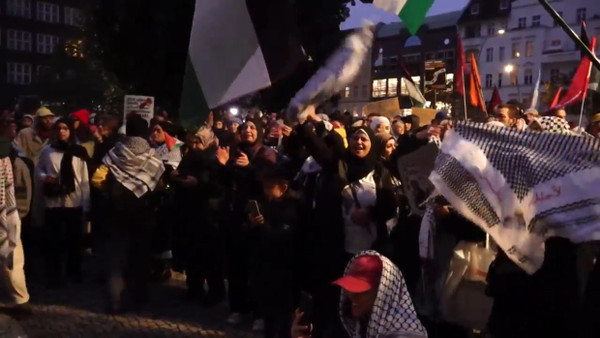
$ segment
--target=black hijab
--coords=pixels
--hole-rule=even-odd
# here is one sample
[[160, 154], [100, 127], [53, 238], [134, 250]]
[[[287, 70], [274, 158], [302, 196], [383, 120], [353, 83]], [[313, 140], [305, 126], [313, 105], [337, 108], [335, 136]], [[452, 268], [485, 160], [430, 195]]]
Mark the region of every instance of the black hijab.
[[255, 156], [256, 156], [259, 150], [263, 145], [264, 130], [262, 122], [260, 119], [255, 119], [251, 120], [248, 120], [243, 124], [239, 127], [238, 131], [240, 134], [244, 131], [242, 130], [247, 127], [250, 122], [255, 125], [257, 132], [257, 136], [255, 142], [251, 143], [246, 143], [240, 140], [239, 149], [247, 155], [250, 160]]
[[74, 156], [86, 160], [88, 159], [87, 151], [81, 146], [76, 143], [76, 136], [72, 121], [65, 118], [61, 118], [54, 123], [55, 129], [57, 128], [59, 124], [64, 124], [68, 127], [70, 132], [69, 139], [66, 141], [61, 141], [56, 139], [51, 143], [51, 147], [56, 150], [64, 153], [61, 162], [59, 172], [59, 193], [62, 195], [67, 195], [75, 191], [75, 175], [72, 161]]
[[375, 169], [377, 162], [376, 140], [373, 132], [369, 127], [362, 127], [354, 128], [349, 135], [349, 141], [357, 133], [363, 133], [367, 135], [371, 142], [371, 148], [368, 154], [363, 159], [356, 156], [348, 149], [345, 154], [345, 160], [347, 164], [347, 178], [349, 182], [355, 182], [363, 178]]

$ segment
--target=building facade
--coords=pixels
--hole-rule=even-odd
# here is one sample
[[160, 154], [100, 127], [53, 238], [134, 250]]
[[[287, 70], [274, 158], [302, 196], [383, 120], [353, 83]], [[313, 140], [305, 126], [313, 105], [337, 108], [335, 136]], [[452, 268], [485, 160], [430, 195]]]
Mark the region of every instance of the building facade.
[[47, 0], [43, 1], [27, 0], [0, 0], [0, 101], [4, 106], [16, 102], [20, 96], [37, 95], [36, 86], [44, 75], [51, 72], [53, 57], [60, 48], [81, 44], [83, 16], [82, 8], [90, 2], [82, 0]]
[[364, 106], [370, 102], [370, 98], [371, 90], [370, 86], [371, 80], [371, 73], [372, 67], [371, 52], [369, 51], [365, 60], [360, 69], [359, 73], [352, 83], [346, 87], [342, 93], [340, 93], [340, 98], [338, 102], [337, 109], [343, 112], [347, 111], [351, 113], [355, 116], [360, 115]]
[[[538, 77], [541, 71], [541, 82], [550, 86], [540, 85], [541, 96], [545, 94], [546, 88], [555, 88], [569, 83], [581, 59], [580, 51], [573, 42], [562, 29], [536, 0], [471, 0], [465, 9], [459, 23], [459, 29], [467, 56], [473, 52], [477, 57], [485, 100], [490, 100], [493, 88], [497, 87], [504, 102], [517, 101], [528, 107], [531, 103], [532, 94]], [[600, 7], [597, 0], [555, 0], [549, 2], [575, 32], [579, 33], [582, 20], [586, 20], [588, 35], [600, 38]], [[544, 103], [537, 105], [543, 108]]]
[[[377, 28], [372, 57], [373, 61], [371, 88], [371, 100], [375, 101], [392, 97], [400, 97], [401, 108], [410, 108], [411, 104], [405, 84], [405, 71], [411, 77], [413, 81], [421, 90], [427, 100], [432, 102], [444, 99], [444, 95], [449, 95], [452, 90], [453, 75], [456, 62], [456, 49], [457, 23], [462, 12], [453, 12], [425, 18], [424, 23], [416, 35], [411, 35], [402, 23], [381, 24]], [[444, 63], [446, 71], [445, 80], [448, 88], [434, 90], [425, 83], [426, 64], [430, 62]]]

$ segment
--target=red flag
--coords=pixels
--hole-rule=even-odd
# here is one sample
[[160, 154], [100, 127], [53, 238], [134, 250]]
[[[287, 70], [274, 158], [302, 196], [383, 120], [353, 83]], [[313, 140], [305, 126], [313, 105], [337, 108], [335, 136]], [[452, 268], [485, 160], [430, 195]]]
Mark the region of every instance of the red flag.
[[[582, 60], [572, 80], [571, 84], [567, 93], [558, 104], [551, 108], [563, 108], [570, 105], [580, 102], [586, 98], [590, 77], [591, 65], [591, 61], [586, 55]], [[591, 47], [593, 51], [596, 43], [596, 38], [592, 38]]]
[[550, 106], [549, 105], [550, 109], [552, 109], [558, 104], [560, 97], [561, 92], [562, 94], [563, 87], [559, 87], [559, 88], [556, 93]]
[[466, 59], [463, 47], [461, 36], [457, 34], [457, 64], [455, 70], [455, 92], [456, 92], [464, 96], [465, 94], [465, 79], [466, 63]]
[[489, 102], [488, 107], [488, 111], [493, 111], [495, 107], [503, 103], [502, 102], [498, 89], [494, 85], [494, 88], [491, 100]]
[[485, 102], [483, 98], [481, 87], [481, 82], [476, 60], [474, 54], [471, 54], [470, 57], [471, 66], [470, 85], [470, 90], [469, 94], [470, 98], [470, 104], [481, 109], [481, 111], [487, 113]]

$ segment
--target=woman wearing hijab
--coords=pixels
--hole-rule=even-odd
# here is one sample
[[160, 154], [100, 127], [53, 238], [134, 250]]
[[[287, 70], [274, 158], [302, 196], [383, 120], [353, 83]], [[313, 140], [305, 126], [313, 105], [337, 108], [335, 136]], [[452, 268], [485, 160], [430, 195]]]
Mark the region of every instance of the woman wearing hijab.
[[248, 220], [248, 215], [246, 211], [250, 200], [260, 200], [262, 195], [262, 186], [259, 180], [259, 173], [266, 169], [275, 165], [277, 161], [277, 153], [263, 144], [263, 128], [260, 120], [253, 120], [244, 122], [239, 128], [240, 142], [237, 148], [222, 147], [217, 150], [217, 158], [222, 168], [219, 170], [223, 176], [223, 182], [227, 182], [229, 186], [226, 190], [229, 195], [225, 197], [227, 206], [224, 212], [225, 218], [222, 222], [225, 230], [227, 257], [227, 272], [229, 284], [229, 300], [231, 314], [227, 321], [230, 324], [240, 324], [242, 313], [250, 312], [248, 293], [249, 263], [248, 256], [250, 243], [247, 237], [248, 230], [243, 226]]
[[345, 251], [347, 255], [352, 256], [361, 251], [367, 250], [376, 245], [384, 245], [392, 226], [396, 213], [396, 205], [393, 192], [394, 186], [391, 175], [379, 160], [382, 152], [378, 151], [375, 136], [369, 128], [361, 127], [352, 131], [348, 148], [343, 161], [346, 167], [346, 178], [343, 177], [344, 168], [340, 169], [340, 174], [347, 184], [342, 191], [342, 207], [344, 222]]
[[396, 140], [392, 135], [388, 133], [383, 132], [375, 134], [375, 144], [378, 158], [382, 163], [388, 167], [387, 162], [390, 161], [391, 157], [393, 153], [396, 148]]
[[[314, 287], [315, 307], [315, 336], [327, 335], [340, 336], [340, 328], [336, 326], [337, 290], [330, 287], [330, 281], [340, 275], [348, 258], [361, 251], [376, 247], [385, 249], [388, 235], [387, 221], [394, 217], [396, 209], [390, 172], [378, 163], [376, 151], [373, 150], [374, 135], [369, 127], [356, 128], [349, 132], [348, 148], [340, 157], [320, 138], [315, 133], [310, 124], [305, 124], [300, 131], [302, 139], [310, 154], [322, 168], [321, 177], [317, 182], [314, 204], [314, 220], [319, 231], [316, 235], [314, 268], [319, 277]], [[314, 113], [308, 115], [309, 120], [317, 123], [321, 120]]]
[[[188, 298], [199, 301], [206, 306], [214, 306], [225, 297], [225, 288], [222, 273], [222, 257], [221, 238], [214, 215], [217, 211], [211, 203], [211, 200], [217, 199], [222, 190], [216, 176], [218, 165], [216, 157], [219, 141], [213, 131], [207, 127], [201, 127], [192, 137], [190, 150], [184, 157], [178, 168], [171, 175], [171, 181], [175, 187], [175, 196], [177, 209], [180, 219], [177, 225], [175, 235], [174, 255], [175, 259], [182, 258], [186, 273], [186, 282], [188, 286]], [[205, 280], [208, 286], [208, 292], [203, 291]]]
[[90, 192], [86, 149], [76, 144], [74, 129], [72, 123], [67, 119], [59, 119], [54, 126], [55, 134], [53, 142], [43, 150], [40, 156], [40, 161], [35, 171], [36, 183], [42, 187], [45, 210], [46, 255], [47, 281], [49, 286], [56, 287], [61, 285], [62, 255], [67, 254], [67, 273], [70, 280], [74, 282], [80, 282], [82, 278], [81, 266], [82, 254], [81, 244], [82, 238], [82, 224], [85, 214], [89, 213], [90, 197]]

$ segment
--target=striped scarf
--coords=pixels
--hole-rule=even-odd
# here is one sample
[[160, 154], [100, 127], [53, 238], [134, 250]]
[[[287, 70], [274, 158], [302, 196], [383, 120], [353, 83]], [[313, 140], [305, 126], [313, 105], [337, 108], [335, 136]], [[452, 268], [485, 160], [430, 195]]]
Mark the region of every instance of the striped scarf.
[[20, 238], [19, 230], [20, 220], [18, 213], [14, 188], [14, 180], [11, 161], [9, 157], [0, 159], [0, 262], [10, 269], [12, 269], [12, 256], [15, 248]]
[[[407, 290], [405, 281], [399, 269], [387, 258], [374, 251], [366, 251], [358, 254], [348, 263], [345, 274], [348, 272], [354, 261], [358, 257], [366, 255], [375, 256], [379, 257], [383, 264], [383, 268], [378, 289], [377, 297], [372, 310], [366, 330], [366, 338], [372, 338], [389, 336], [394, 337], [427, 337], [427, 333], [418, 318], [410, 295]], [[343, 291], [340, 302], [340, 316], [342, 323], [348, 334], [351, 338], [361, 337], [360, 321], [355, 318], [351, 318], [348, 314], [344, 313], [344, 304], [349, 300]]]
[[454, 129], [447, 132], [430, 179], [435, 186], [457, 211], [486, 231], [515, 263], [529, 273], [534, 273], [542, 266], [544, 254], [544, 241], [550, 237], [563, 237], [578, 243], [600, 238], [600, 156], [600, 140], [556, 131], [563, 129], [555, 126], [544, 126], [543, 131], [521, 131], [469, 122], [458, 122]]
[[153, 149], [151, 149], [147, 141], [139, 137], [128, 137], [115, 145], [103, 159], [103, 163], [109, 168], [115, 179], [125, 187], [131, 191], [139, 198], [149, 191], [153, 191], [156, 187], [161, 177], [165, 170], [164, 164], [156, 157]]

